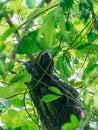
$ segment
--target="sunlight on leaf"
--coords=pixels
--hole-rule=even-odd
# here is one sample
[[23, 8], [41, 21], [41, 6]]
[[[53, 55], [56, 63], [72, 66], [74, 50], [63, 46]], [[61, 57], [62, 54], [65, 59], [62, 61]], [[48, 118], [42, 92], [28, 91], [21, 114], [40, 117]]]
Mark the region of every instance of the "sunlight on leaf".
[[38, 33], [38, 30], [34, 30], [36, 31], [33, 31], [29, 33], [27, 34], [29, 35], [24, 35], [21, 41], [18, 46], [17, 51], [16, 49], [16, 53], [21, 54], [26, 54], [36, 52], [40, 50], [39, 46], [38, 45], [37, 37]]
[[13, 77], [10, 81], [10, 83], [14, 83], [20, 81], [20, 79], [21, 79], [25, 76], [22, 74], [17, 74], [17, 75]]
[[48, 103], [58, 99], [59, 97], [60, 99], [60, 96], [52, 94], [48, 94], [44, 96], [43, 96], [41, 100], [42, 101]]
[[97, 109], [98, 111], [98, 90], [97, 90], [94, 96], [94, 105]]
[[[39, 31], [40, 42], [40, 46], [44, 49], [48, 49], [52, 48], [54, 43], [53, 44], [54, 37], [54, 33], [55, 29], [54, 31], [55, 24], [54, 19], [54, 11], [50, 11], [52, 12], [48, 13], [48, 15], [44, 17], [43, 21], [43, 25], [41, 27]], [[47, 30], [48, 25], [49, 27]], [[43, 42], [40, 41], [43, 40]]]
[[2, 34], [1, 41], [5, 41], [8, 37], [16, 31], [17, 27], [13, 27], [9, 28], [3, 35]]
[[75, 130], [79, 128], [80, 123], [78, 119], [75, 115], [71, 115], [70, 120], [71, 118], [71, 121], [63, 125], [61, 130]]
[[29, 9], [30, 7], [30, 9], [34, 7], [35, 3], [35, 0], [26, 0], [26, 4]]
[[9, 108], [11, 107], [11, 103], [7, 100], [2, 98], [0, 98], [0, 106], [2, 104], [4, 107]]
[[50, 90], [55, 93], [61, 95], [62, 95], [62, 93], [58, 88], [54, 87], [49, 87], [49, 91]]

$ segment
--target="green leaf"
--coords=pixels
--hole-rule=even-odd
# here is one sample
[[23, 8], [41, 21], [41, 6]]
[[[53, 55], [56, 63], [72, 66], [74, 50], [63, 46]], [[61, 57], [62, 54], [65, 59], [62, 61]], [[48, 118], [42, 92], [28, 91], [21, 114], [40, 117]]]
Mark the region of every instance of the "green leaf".
[[71, 123], [67, 123], [63, 125], [61, 130], [73, 130], [73, 127]]
[[79, 10], [82, 11], [86, 10], [88, 7], [87, 8], [87, 3], [86, 3], [82, 1], [82, 2], [79, 3]]
[[13, 106], [21, 108], [22, 107], [24, 107], [23, 99], [21, 97], [22, 95], [21, 93], [21, 96], [14, 96], [14, 97], [9, 99]]
[[27, 54], [36, 52], [40, 50], [40, 48], [39, 48], [37, 39], [38, 31], [36, 30], [34, 31], [33, 31], [24, 36], [23, 37], [17, 48], [16, 53], [21, 54]]
[[56, 87], [49, 87], [49, 91], [50, 90], [55, 93], [59, 95], [62, 95], [62, 92]]
[[98, 83], [98, 78], [97, 78], [93, 80], [95, 85], [97, 85]]
[[79, 61], [76, 57], [73, 62], [75, 63], [73, 64], [78, 64], [79, 62]]
[[79, 125], [79, 121], [77, 117], [76, 116], [72, 114], [70, 118], [73, 125], [79, 126], [77, 125]]
[[66, 31], [71, 31], [73, 29], [73, 25], [71, 21], [68, 21], [65, 23]]
[[98, 0], [93, 0], [97, 3], [98, 3]]
[[93, 43], [97, 38], [98, 40], [98, 34], [97, 34], [93, 32], [89, 32], [87, 36], [88, 40], [89, 43]]
[[0, 1], [0, 11], [2, 11], [4, 7], [4, 3]]
[[70, 74], [70, 76], [73, 72], [73, 68], [70, 62], [71, 60], [71, 54], [67, 52], [66, 53], [66, 54], [64, 58], [65, 58], [65, 64]]
[[4, 87], [0, 86], [0, 98], [6, 98], [10, 96], [14, 93], [14, 88], [12, 86], [8, 86]]
[[68, 9], [72, 8], [73, 2], [73, 0], [68, 1], [70, 0], [62, 0], [61, 5], [64, 11], [68, 11]]
[[97, 108], [98, 111], [98, 89], [94, 95], [94, 107]]
[[[91, 47], [91, 43], [88, 43], [88, 42], [84, 44], [84, 42], [80, 42], [78, 45], [77, 47], [76, 45], [76, 49], [80, 51], [80, 53], [84, 51], [82, 50], [85, 49], [84, 52], [85, 54], [85, 50], [89, 48], [90, 45]], [[92, 44], [92, 46], [93, 46], [93, 45]]]
[[3, 64], [2, 60], [0, 60], [0, 75], [3, 75], [4, 71], [4, 62]]
[[5, 63], [6, 57], [7, 56], [3, 53], [0, 53], [0, 60], [4, 63]]
[[71, 121], [67, 123], [62, 126], [62, 130], [77, 130], [75, 129], [79, 128], [80, 123], [79, 122], [79, 121], [75, 115], [71, 115], [70, 120], [71, 118]]
[[[35, 123], [34, 121], [33, 123], [31, 119], [31, 121], [26, 119], [26, 125], [24, 126], [22, 126], [22, 130], [31, 130], [32, 129], [33, 130], [37, 130], [38, 128]], [[36, 117], [35, 119], [33, 114], [33, 119], [36, 120]], [[17, 130], [19, 130], [18, 128]]]
[[89, 66], [84, 70], [83, 77], [83, 79], [87, 79], [86, 78], [90, 79], [97, 75], [98, 69], [98, 64], [94, 64]]
[[7, 47], [5, 46], [7, 45], [4, 44], [0, 45], [0, 52], [4, 52], [2, 51]]
[[[60, 33], [64, 35], [65, 33], [65, 16], [62, 8], [60, 7], [59, 7], [56, 12], [55, 15], [56, 23], [58, 27], [59, 25]], [[61, 35], [59, 37], [62, 35], [58, 34]]]
[[35, 0], [26, 0], [26, 3], [27, 7], [31, 9], [32, 8], [35, 6]]
[[10, 83], [15, 83], [21, 80], [24, 76], [24, 74], [17, 74], [17, 75], [13, 77], [10, 81]]
[[4, 107], [9, 108], [11, 107], [11, 103], [7, 100], [2, 98], [0, 98], [0, 105], [1, 103]]
[[8, 63], [7, 62], [5, 66], [7, 71], [12, 71], [14, 67], [14, 63], [12, 62]]
[[52, 94], [48, 94], [44, 96], [41, 98], [41, 101], [48, 103], [58, 99], [59, 97], [60, 99], [60, 96]]
[[13, 26], [15, 27], [11, 27], [2, 35], [1, 40], [1, 41], [5, 41], [10, 35], [16, 31], [17, 27]]
[[73, 85], [73, 86], [78, 87], [80, 87], [84, 85], [84, 81], [76, 81], [78, 82], [74, 82]]
[[[45, 49], [49, 49], [53, 48], [54, 33], [55, 22], [54, 21], [54, 11], [52, 11], [48, 13], [49, 14], [45, 16], [43, 20], [43, 24], [40, 29], [39, 32], [39, 39], [41, 48]], [[44, 42], [41, 42], [42, 41]]]
[[3, 123], [5, 123], [8, 129], [9, 128], [13, 128], [10, 130], [16, 129], [14, 128], [20, 127], [26, 125], [26, 121], [24, 117], [25, 117], [25, 111], [24, 110], [18, 111], [21, 109], [16, 109], [18, 110], [14, 109], [16, 110], [10, 109], [6, 111], [7, 112], [3, 114], [1, 118]]
[[63, 80], [67, 80], [69, 76], [70, 78], [72, 72], [70, 69], [70, 68], [65, 60], [64, 56], [60, 56], [56, 64], [57, 68], [60, 72], [60, 74], [63, 79]]

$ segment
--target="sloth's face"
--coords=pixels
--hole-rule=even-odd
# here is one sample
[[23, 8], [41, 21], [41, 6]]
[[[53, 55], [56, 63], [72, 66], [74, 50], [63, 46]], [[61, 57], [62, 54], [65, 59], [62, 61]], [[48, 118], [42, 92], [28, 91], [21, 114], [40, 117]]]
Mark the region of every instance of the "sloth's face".
[[54, 68], [54, 64], [53, 59], [49, 53], [47, 52], [43, 52], [41, 53], [40, 53], [36, 59], [36, 64], [38, 64], [34, 67], [38, 67], [36, 68], [40, 71], [47, 71], [48, 73], [52, 73]]

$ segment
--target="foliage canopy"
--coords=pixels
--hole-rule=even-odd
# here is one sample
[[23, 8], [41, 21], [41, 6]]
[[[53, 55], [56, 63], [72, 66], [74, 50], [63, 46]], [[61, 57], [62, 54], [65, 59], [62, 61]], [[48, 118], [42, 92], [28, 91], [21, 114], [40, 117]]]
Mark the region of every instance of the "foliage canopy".
[[[89, 122], [92, 130], [97, 128], [98, 116], [98, 105], [97, 101], [98, 95], [98, 4], [97, 0], [60, 0], [40, 0], [40, 4], [38, 0], [1, 0], [0, 3], [0, 126], [7, 130], [37, 130], [40, 124], [39, 117], [34, 106], [31, 102], [28, 93], [25, 93], [26, 87], [24, 83], [30, 81], [31, 77], [27, 72], [24, 66], [20, 64], [19, 60], [24, 60], [24, 61], [28, 59], [28, 54], [32, 54], [35, 56], [40, 52], [46, 50], [51, 53], [54, 58], [56, 68], [60, 77], [66, 82], [70, 83], [74, 87], [78, 89], [80, 93], [80, 98], [82, 99], [82, 103], [86, 110], [87, 119], [85, 123]], [[74, 130], [82, 124], [80, 123], [73, 114], [71, 117], [71, 122], [66, 124], [62, 128], [62, 130]], [[41, 100], [48, 102], [60, 97], [55, 97], [51, 95], [47, 95]], [[55, 88], [51, 86], [51, 90], [57, 93], [61, 92]], [[71, 127], [73, 123], [73, 128]]]

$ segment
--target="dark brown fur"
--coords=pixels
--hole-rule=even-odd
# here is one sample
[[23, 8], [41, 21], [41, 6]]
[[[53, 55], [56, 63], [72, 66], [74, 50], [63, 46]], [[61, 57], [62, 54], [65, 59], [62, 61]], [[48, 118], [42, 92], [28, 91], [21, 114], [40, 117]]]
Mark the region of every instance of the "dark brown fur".
[[[27, 62], [26, 65], [28, 72], [31, 73], [32, 77], [32, 80], [29, 82], [28, 87], [30, 91], [30, 95], [32, 99], [40, 117], [43, 127], [44, 130], [60, 130], [62, 125], [67, 122], [70, 121], [70, 115], [72, 114], [76, 115], [78, 119], [84, 118], [84, 111], [81, 105], [77, 99], [78, 95], [78, 94], [77, 90], [66, 83], [62, 81], [57, 77], [53, 74], [54, 67], [54, 63], [52, 58], [50, 54], [47, 52], [43, 52], [39, 54], [35, 60], [35, 63], [32, 64], [31, 61]], [[49, 90], [50, 85], [51, 86], [53, 87], [53, 86], [58, 88], [62, 93], [61, 97], [58, 99], [51, 102], [47, 103], [41, 101], [41, 98], [47, 94], [56, 94]], [[28, 68], [28, 64], [29, 62], [29, 66]], [[29, 67], [29, 71], [28, 69]]]

